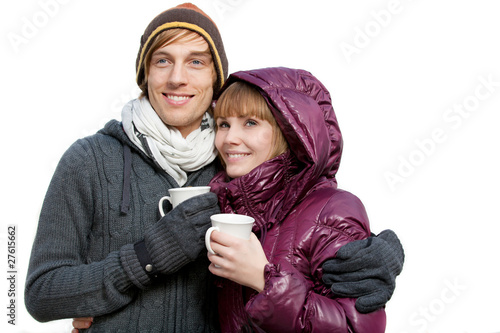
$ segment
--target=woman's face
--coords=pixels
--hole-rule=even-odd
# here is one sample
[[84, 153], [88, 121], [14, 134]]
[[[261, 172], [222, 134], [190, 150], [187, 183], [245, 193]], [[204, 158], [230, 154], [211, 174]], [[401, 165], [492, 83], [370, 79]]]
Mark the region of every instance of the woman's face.
[[230, 117], [221, 117], [217, 118], [217, 130], [215, 144], [226, 166], [226, 171], [230, 178], [236, 178], [244, 175], [248, 173], [257, 166], [270, 159], [272, 150], [273, 132], [271, 124], [267, 121], [252, 116], [236, 117], [232, 116]]

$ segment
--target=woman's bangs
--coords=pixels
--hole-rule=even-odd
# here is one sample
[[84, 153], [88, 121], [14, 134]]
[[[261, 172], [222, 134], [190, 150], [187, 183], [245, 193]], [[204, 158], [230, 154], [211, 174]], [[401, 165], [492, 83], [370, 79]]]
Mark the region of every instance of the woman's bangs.
[[272, 116], [264, 99], [259, 92], [247, 84], [240, 82], [235, 82], [226, 89], [217, 101], [214, 113], [215, 118], [222, 117], [226, 118], [235, 116], [240, 117], [254, 117], [265, 120], [269, 120]]

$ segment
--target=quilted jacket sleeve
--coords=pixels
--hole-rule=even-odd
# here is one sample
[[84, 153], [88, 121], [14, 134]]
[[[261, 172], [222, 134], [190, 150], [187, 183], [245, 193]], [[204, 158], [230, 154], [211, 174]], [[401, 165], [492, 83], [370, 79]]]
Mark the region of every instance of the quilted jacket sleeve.
[[[368, 237], [369, 233], [368, 221], [365, 210], [360, 200], [348, 192], [338, 191], [321, 210], [314, 206], [314, 200], [309, 203], [300, 215], [308, 214], [314, 217], [314, 223], [308, 223], [307, 219], [298, 217], [297, 221], [304, 221], [295, 233], [295, 244], [299, 249], [295, 254], [296, 260], [282, 260], [267, 265], [265, 272], [265, 289], [251, 299], [246, 305], [246, 309], [255, 325], [264, 331], [297, 332], [384, 332], [386, 321], [384, 309], [367, 314], [360, 314], [355, 308], [355, 299], [337, 298], [321, 282], [321, 265], [327, 259], [333, 257], [341, 246], [351, 241]], [[310, 275], [303, 272], [310, 269]]]

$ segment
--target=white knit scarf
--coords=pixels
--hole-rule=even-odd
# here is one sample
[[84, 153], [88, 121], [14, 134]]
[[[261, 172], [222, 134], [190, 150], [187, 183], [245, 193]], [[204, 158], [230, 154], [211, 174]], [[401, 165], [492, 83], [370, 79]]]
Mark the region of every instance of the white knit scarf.
[[216, 158], [217, 154], [214, 144], [215, 135], [213, 118], [207, 111], [203, 118], [201, 127], [190, 133], [185, 139], [181, 134], [180, 131], [173, 127], [164, 124], [152, 107], [148, 99], [144, 97], [140, 99], [135, 99], [127, 103], [122, 110], [122, 122], [125, 132], [131, 141], [153, 160], [160, 167], [175, 179], [181, 187], [187, 182], [187, 172], [195, 171], [209, 164]]

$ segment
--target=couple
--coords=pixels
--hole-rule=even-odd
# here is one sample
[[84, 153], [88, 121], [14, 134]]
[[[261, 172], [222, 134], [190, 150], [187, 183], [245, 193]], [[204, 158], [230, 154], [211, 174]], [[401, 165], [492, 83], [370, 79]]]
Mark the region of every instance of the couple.
[[[39, 321], [92, 316], [73, 320], [76, 328], [90, 327], [94, 332], [232, 332], [247, 329], [257, 331], [384, 331], [385, 315], [382, 308], [393, 292], [395, 276], [401, 271], [403, 252], [395, 235], [388, 231], [371, 238], [365, 210], [357, 198], [336, 188], [335, 174], [339, 166], [342, 142], [328, 92], [311, 74], [298, 70], [276, 68], [234, 73], [227, 82], [227, 62], [221, 37], [213, 21], [194, 5], [184, 4], [161, 13], [146, 27], [137, 58], [137, 81], [142, 91], [141, 97], [124, 106], [122, 122], [111, 121], [98, 134], [76, 141], [63, 156], [55, 172], [43, 204], [27, 277], [25, 299], [28, 310]], [[255, 218], [254, 235], [249, 242], [243, 242], [221, 233], [212, 233], [212, 246], [220, 256], [207, 256], [203, 237], [210, 224], [210, 216], [221, 211], [250, 215]], [[213, 192], [187, 200], [158, 220], [157, 202], [172, 187], [210, 184]], [[214, 95], [219, 97], [212, 116], [211, 105]], [[215, 158], [220, 150], [221, 162]]]

